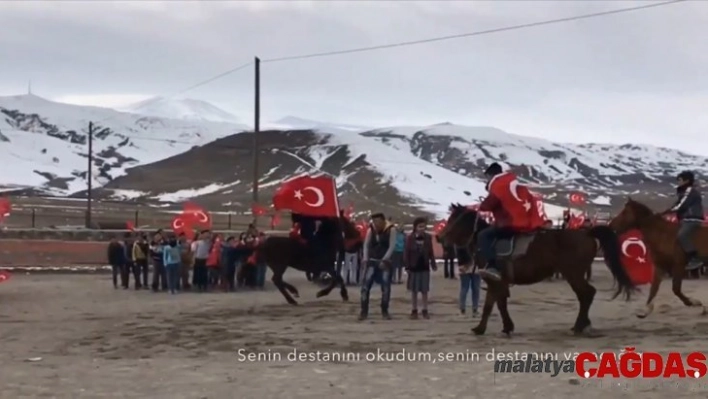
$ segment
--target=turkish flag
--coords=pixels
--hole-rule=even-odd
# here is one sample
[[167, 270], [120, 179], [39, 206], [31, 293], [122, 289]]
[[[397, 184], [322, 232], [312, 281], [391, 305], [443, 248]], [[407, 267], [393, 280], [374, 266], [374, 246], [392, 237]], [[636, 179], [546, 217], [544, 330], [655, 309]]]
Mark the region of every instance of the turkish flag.
[[365, 237], [366, 236], [367, 228], [369, 227], [369, 223], [365, 220], [362, 220], [357, 223], [356, 223], [355, 227], [361, 236], [361, 237]]
[[339, 217], [339, 207], [335, 180], [325, 176], [312, 177], [308, 176], [300, 176], [284, 182], [276, 192], [273, 197], [273, 204], [276, 210], [288, 209], [295, 213], [301, 214], [306, 216], [321, 217]]
[[644, 242], [642, 234], [639, 230], [631, 230], [620, 236], [622, 262], [632, 282], [637, 285], [649, 284], [653, 280], [655, 269], [650, 257], [649, 251]]
[[4, 271], [0, 271], [0, 283], [4, 282], [10, 279], [11, 275], [9, 272]]
[[189, 222], [189, 220], [184, 217], [184, 214], [181, 214], [174, 217], [171, 223], [171, 227], [174, 233], [178, 235], [185, 233], [191, 229], [191, 225]]
[[435, 233], [435, 234], [439, 234], [445, 227], [446, 226], [446, 222], [447, 221], [443, 220], [435, 224], [433, 229]]
[[255, 216], [262, 216], [266, 214], [268, 209], [258, 204], [254, 203], [251, 208], [252, 214]]
[[11, 213], [11, 209], [12, 209], [11, 203], [9, 199], [4, 197], [0, 197], [0, 221], [1, 221], [7, 216]]
[[271, 221], [271, 229], [273, 229], [279, 225], [281, 220], [280, 214], [278, 213], [276, 213], [272, 216]]
[[190, 227], [195, 225], [202, 228], [211, 229], [212, 225], [212, 221], [210, 216], [208, 212], [204, 209], [198, 205], [194, 203], [189, 202], [184, 204], [183, 212], [181, 216], [186, 224], [190, 226]]
[[665, 220], [666, 220], [673, 223], [677, 223], [677, 221], [678, 221], [675, 213], [672, 213], [664, 215]]
[[577, 192], [572, 192], [574, 193], [570, 193], [568, 198], [569, 198], [570, 203], [578, 205], [587, 203], [586, 202], [586, 198], [584, 194]]
[[135, 226], [133, 222], [131, 221], [126, 221], [126, 226], [127, 230], [134, 231], [135, 231]]
[[350, 219], [354, 212], [354, 208], [353, 204], [351, 204], [345, 209], [344, 213], [344, 217], [348, 219]]
[[568, 228], [571, 229], [580, 229], [583, 225], [586, 219], [585, 215], [581, 214], [582, 215], [571, 215], [568, 224]]

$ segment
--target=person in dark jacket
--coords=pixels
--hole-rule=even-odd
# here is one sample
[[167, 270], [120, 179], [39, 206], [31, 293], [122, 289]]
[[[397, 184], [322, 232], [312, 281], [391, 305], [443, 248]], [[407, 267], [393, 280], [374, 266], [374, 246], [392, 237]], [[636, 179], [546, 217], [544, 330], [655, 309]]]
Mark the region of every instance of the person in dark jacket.
[[[136, 289], [141, 288], [148, 289], [148, 281], [149, 263], [148, 258], [150, 254], [150, 248], [145, 235], [142, 235], [137, 238], [132, 247], [132, 257], [135, 267], [135, 273], [137, 273], [136, 282]], [[142, 279], [138, 278], [142, 275]]]
[[422, 299], [422, 315], [425, 319], [429, 318], [428, 307], [428, 295], [430, 287], [430, 270], [437, 270], [436, 266], [431, 235], [426, 232], [427, 222], [426, 218], [415, 218], [413, 225], [413, 232], [405, 239], [403, 258], [403, 263], [406, 267], [408, 274], [407, 288], [411, 292], [412, 308], [410, 317], [413, 319], [418, 319], [418, 295], [420, 292]]
[[382, 289], [381, 300], [381, 307], [382, 317], [386, 320], [390, 320], [389, 307], [391, 292], [392, 263], [391, 258], [395, 249], [396, 229], [391, 223], [387, 222], [383, 213], [372, 214], [372, 226], [368, 229], [363, 246], [363, 251], [362, 262], [365, 266], [364, 275], [362, 279], [360, 304], [361, 308], [359, 320], [364, 320], [368, 318], [369, 308], [369, 300], [370, 292], [375, 282], [379, 283]]
[[108, 262], [111, 266], [112, 270], [113, 285], [116, 290], [118, 287], [118, 276], [121, 275], [126, 264], [126, 256], [124, 244], [119, 241], [117, 237], [113, 237], [110, 242], [107, 249], [107, 254]]
[[153, 267], [152, 290], [157, 293], [161, 289], [166, 292], [167, 288], [167, 277], [163, 257], [164, 247], [166, 243], [161, 233], [156, 233], [153, 240], [150, 245], [150, 256], [152, 260]]
[[239, 243], [234, 236], [229, 236], [226, 240], [226, 242], [221, 244], [223, 249], [221, 253], [224, 270], [225, 289], [229, 291], [235, 291], [235, 281], [237, 269], [238, 256], [240, 255], [238, 245]]
[[695, 186], [695, 176], [693, 172], [689, 171], [684, 171], [677, 176], [678, 186], [676, 190], [678, 198], [675, 204], [663, 213], [676, 213], [676, 217], [680, 225], [678, 233], [678, 240], [680, 245], [687, 255], [688, 261], [686, 268], [689, 271], [699, 269], [702, 265], [702, 261], [698, 258], [696, 249], [693, 243], [693, 239], [696, 232], [700, 229], [704, 219], [704, 214], [702, 202], [702, 196]]
[[129, 289], [129, 281], [131, 272], [133, 273], [135, 280], [135, 288], [138, 289], [140, 284], [139, 277], [139, 272], [135, 266], [133, 255], [133, 245], [134, 243], [132, 233], [129, 232], [124, 235], [124, 248], [126, 257], [126, 261], [125, 266], [122, 271], [121, 278], [121, 282], [124, 289]]

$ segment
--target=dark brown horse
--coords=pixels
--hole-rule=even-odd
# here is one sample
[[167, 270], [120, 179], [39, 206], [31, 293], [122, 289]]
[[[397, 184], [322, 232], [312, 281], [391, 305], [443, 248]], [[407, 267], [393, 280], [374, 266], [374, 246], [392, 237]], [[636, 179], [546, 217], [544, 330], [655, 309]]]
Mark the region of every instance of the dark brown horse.
[[[628, 301], [634, 287], [621, 262], [619, 241], [617, 236], [608, 226], [599, 226], [586, 230], [542, 230], [532, 233], [516, 235], [512, 240], [501, 240], [495, 243], [499, 261], [505, 264], [502, 280], [497, 282], [486, 278], [487, 290], [481, 319], [478, 326], [472, 329], [475, 334], [480, 335], [485, 333], [489, 317], [495, 302], [500, 312], [503, 323], [503, 333], [509, 335], [515, 329], [507, 308], [507, 300], [509, 296], [509, 284], [528, 285], [540, 282], [559, 272], [563, 275], [577, 296], [580, 306], [578, 315], [572, 330], [577, 334], [584, 332], [591, 324], [589, 317], [589, 310], [597, 290], [586, 280], [585, 276], [601, 246], [606, 263], [617, 282], [617, 290], [612, 299], [623, 293]], [[489, 226], [475, 211], [459, 204], [453, 204], [450, 208], [451, 213], [444, 228], [439, 234], [442, 240], [457, 246], [467, 247], [471, 254], [476, 253], [476, 233]], [[475, 260], [479, 266], [485, 263], [477, 254]]]
[[[344, 281], [336, 270], [335, 263], [338, 252], [354, 241], [361, 239], [359, 232], [351, 221], [344, 217], [337, 218], [323, 218], [314, 239], [308, 243], [303, 242], [300, 238], [275, 236], [268, 237], [256, 250], [256, 258], [258, 262], [265, 262], [273, 272], [272, 281], [290, 305], [298, 304], [292, 296], [299, 297], [299, 292], [295, 287], [283, 280], [283, 276], [288, 267], [317, 275], [321, 273], [327, 273], [333, 276], [328, 286], [316, 293], [318, 298], [329, 294], [335, 286], [339, 285], [342, 299], [348, 302], [348, 294]], [[316, 242], [317, 246], [313, 246]]]
[[[662, 281], [663, 276], [666, 272], [672, 276], [672, 291], [687, 306], [702, 306], [701, 302], [693, 298], [688, 297], [682, 293], [682, 283], [685, 273], [685, 266], [688, 260], [686, 255], [680, 246], [677, 239], [679, 225], [665, 220], [661, 214], [656, 214], [647, 206], [629, 198], [624, 207], [618, 215], [610, 221], [609, 226], [619, 234], [635, 229], [641, 231], [644, 243], [653, 262], [655, 271], [653, 279], [645, 308], [637, 313], [638, 318], [646, 318], [654, 309], [654, 300]], [[694, 245], [699, 251], [699, 256], [703, 258], [708, 257], [708, 229], [703, 227], [694, 235]], [[703, 308], [704, 314], [707, 309]]]

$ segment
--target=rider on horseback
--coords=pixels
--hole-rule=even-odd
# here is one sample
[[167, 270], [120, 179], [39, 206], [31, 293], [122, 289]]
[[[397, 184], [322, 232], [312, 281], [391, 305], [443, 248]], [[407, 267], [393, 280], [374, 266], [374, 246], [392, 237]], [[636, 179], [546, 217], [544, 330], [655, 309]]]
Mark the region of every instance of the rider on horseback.
[[675, 204], [668, 210], [663, 213], [670, 213], [675, 212], [680, 225], [678, 233], [678, 240], [682, 248], [685, 252], [689, 261], [686, 266], [686, 270], [694, 270], [702, 267], [702, 262], [698, 257], [693, 241], [694, 234], [699, 230], [704, 219], [704, 213], [702, 203], [702, 197], [699, 191], [694, 187], [695, 177], [694, 173], [690, 171], [684, 171], [677, 176], [678, 186], [676, 190], [678, 198]]
[[486, 269], [479, 271], [483, 276], [500, 282], [502, 271], [497, 261], [495, 244], [498, 239], [510, 239], [517, 233], [529, 232], [542, 226], [542, 220], [532, 217], [535, 210], [533, 197], [527, 188], [519, 185], [515, 175], [510, 172], [504, 172], [501, 165], [495, 162], [486, 169], [485, 175], [489, 180], [487, 184], [488, 195], [479, 206], [478, 210], [482, 212], [492, 212], [496, 224], [478, 232], [478, 247], [487, 264]]

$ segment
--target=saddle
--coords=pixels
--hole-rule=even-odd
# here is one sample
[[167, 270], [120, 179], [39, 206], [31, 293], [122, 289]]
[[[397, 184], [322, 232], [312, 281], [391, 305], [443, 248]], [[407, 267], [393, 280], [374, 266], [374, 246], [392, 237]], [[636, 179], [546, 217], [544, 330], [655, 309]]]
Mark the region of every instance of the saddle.
[[513, 260], [526, 254], [528, 248], [538, 233], [536, 232], [532, 232], [528, 233], [517, 233], [510, 238], [497, 239], [494, 244], [497, 256], [500, 260]]

